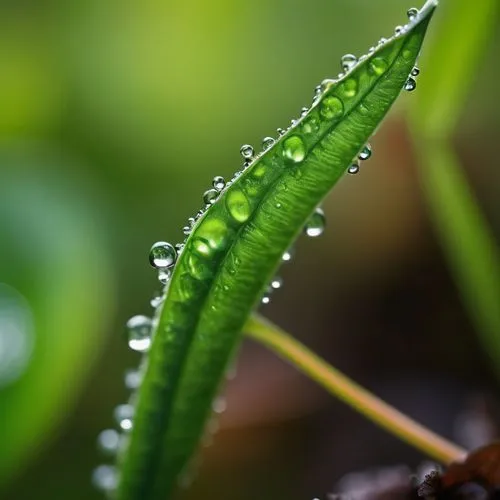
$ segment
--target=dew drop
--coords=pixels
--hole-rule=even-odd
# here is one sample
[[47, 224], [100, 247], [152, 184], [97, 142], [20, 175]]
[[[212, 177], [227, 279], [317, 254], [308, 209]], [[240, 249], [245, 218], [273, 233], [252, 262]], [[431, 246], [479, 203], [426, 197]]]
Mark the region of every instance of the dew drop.
[[335, 80], [329, 79], [325, 79], [321, 82], [320, 87], [321, 93], [325, 93], [327, 91], [335, 84]]
[[286, 131], [282, 128], [277, 128], [277, 132], [279, 136], [280, 136], [284, 135]]
[[355, 55], [351, 54], [345, 54], [341, 59], [341, 66], [343, 71], [348, 71], [354, 67], [358, 61], [357, 57]]
[[280, 289], [282, 287], [283, 283], [283, 282], [282, 278], [278, 277], [276, 277], [271, 281], [270, 285], [271, 289], [276, 290]]
[[116, 469], [114, 466], [106, 465], [100, 465], [93, 470], [92, 477], [92, 484], [98, 489], [104, 492], [110, 492], [114, 491], [117, 487], [118, 483], [118, 474]]
[[133, 425], [134, 407], [129, 404], [122, 404], [115, 407], [114, 416], [115, 420], [119, 426], [123, 431], [128, 432], [132, 430]]
[[167, 269], [160, 269], [158, 272], [158, 279], [161, 284], [165, 285], [169, 282], [171, 275], [171, 270]]
[[334, 96], [329, 96], [324, 99], [321, 104], [320, 111], [321, 116], [325, 119], [330, 120], [339, 118], [343, 115], [344, 111], [344, 106], [341, 100]]
[[250, 215], [250, 205], [248, 200], [245, 194], [240, 190], [230, 190], [226, 197], [226, 207], [229, 213], [237, 222], [242, 223], [248, 219]]
[[395, 31], [395, 36], [400, 36], [404, 31], [404, 27], [402, 26], [396, 26]]
[[252, 146], [247, 144], [244, 144], [240, 149], [240, 153], [245, 160], [250, 160], [253, 158], [254, 154], [254, 150]]
[[415, 77], [419, 75], [420, 74], [420, 70], [419, 68], [415, 66], [412, 70], [411, 73], [412, 76]]
[[356, 95], [358, 91], [358, 82], [354, 78], [350, 78], [344, 82], [340, 89], [344, 96], [351, 98], [355, 96], [357, 96]]
[[170, 243], [159, 241], [154, 244], [151, 248], [149, 256], [149, 260], [152, 267], [159, 268], [166, 268], [174, 266], [176, 259], [176, 250]]
[[358, 173], [360, 169], [359, 165], [357, 163], [353, 163], [348, 169], [348, 173], [353, 175]]
[[219, 195], [219, 191], [216, 189], [208, 189], [203, 195], [203, 200], [206, 205], [210, 205], [215, 203]]
[[151, 334], [152, 322], [150, 318], [142, 315], [136, 315], [129, 319], [127, 323], [128, 337], [128, 344], [131, 349], [138, 352], [146, 352], [149, 348], [151, 344]]
[[165, 296], [163, 295], [157, 295], [150, 300], [150, 303], [151, 307], [155, 308], [155, 309], [159, 307], [164, 301], [165, 300]]
[[192, 229], [190, 226], [184, 226], [182, 230], [184, 235], [188, 236], [191, 233]]
[[270, 148], [274, 145], [275, 141], [276, 140], [272, 137], [265, 137], [262, 142], [262, 146], [264, 150], [266, 150]]
[[366, 144], [365, 146], [360, 153], [358, 157], [361, 160], [368, 160], [371, 156], [372, 154], [372, 150], [370, 144]]
[[324, 233], [325, 225], [326, 221], [323, 210], [320, 208], [316, 208], [313, 214], [310, 218], [305, 227], [305, 233], [310, 237], [317, 237]]
[[264, 305], [266, 305], [270, 303], [271, 301], [270, 296], [266, 294], [262, 297], [261, 302]]
[[214, 412], [220, 414], [224, 412], [227, 408], [227, 403], [225, 397], [221, 396], [219, 396], [213, 401], [212, 408]]
[[291, 248], [290, 248], [282, 254], [282, 261], [285, 262], [290, 262], [292, 259], [294, 255], [294, 250]]
[[184, 247], [184, 244], [182, 243], [177, 243], [176, 245], [175, 243], [175, 248], [178, 254], [180, 254], [182, 251]]
[[416, 8], [410, 8], [407, 12], [408, 19], [411, 21], [415, 20], [419, 13], [419, 10]]
[[378, 43], [379, 46], [384, 45], [386, 42], [387, 44], [387, 39], [383, 37], [383, 38], [380, 39]]
[[287, 164], [296, 164], [301, 163], [304, 159], [306, 155], [306, 149], [305, 144], [301, 137], [297, 135], [292, 135], [285, 140], [283, 144], [283, 150], [282, 154], [284, 159]]
[[224, 177], [220, 176], [217, 176], [213, 178], [212, 184], [216, 191], [222, 191], [224, 188], [226, 184]]
[[388, 68], [388, 64], [386, 60], [384, 58], [380, 57], [375, 57], [374, 59], [370, 61], [369, 66], [370, 71], [374, 74], [378, 76], [382, 75]]
[[302, 125], [302, 132], [306, 135], [312, 134], [317, 132], [319, 129], [319, 121], [317, 117], [313, 116], [311, 116], [311, 117], [305, 120]]
[[410, 92], [415, 90], [416, 88], [416, 80], [410, 77], [406, 82], [404, 87], [404, 91], [405, 90]]
[[125, 387], [129, 390], [134, 390], [138, 389], [142, 381], [142, 375], [140, 371], [135, 369], [130, 369], [125, 371], [124, 380]]
[[114, 429], [106, 429], [101, 432], [98, 436], [97, 442], [98, 448], [101, 452], [107, 455], [115, 455], [119, 449], [120, 441], [120, 436], [118, 432]]

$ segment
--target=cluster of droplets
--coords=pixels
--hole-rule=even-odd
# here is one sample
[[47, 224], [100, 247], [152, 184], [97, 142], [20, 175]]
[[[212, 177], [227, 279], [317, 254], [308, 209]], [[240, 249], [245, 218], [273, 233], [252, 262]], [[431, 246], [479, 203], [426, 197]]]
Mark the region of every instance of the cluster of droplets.
[[371, 156], [372, 154], [372, 150], [370, 144], [366, 144], [361, 151], [356, 159], [350, 166], [347, 170], [349, 174], [357, 174], [360, 170], [360, 162], [368, 160]]

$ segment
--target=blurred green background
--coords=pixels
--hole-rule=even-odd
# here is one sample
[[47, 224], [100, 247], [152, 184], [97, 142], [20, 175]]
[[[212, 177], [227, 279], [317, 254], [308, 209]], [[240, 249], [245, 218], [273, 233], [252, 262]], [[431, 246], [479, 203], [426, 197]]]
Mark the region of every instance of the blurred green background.
[[[154, 240], [181, 241], [184, 222], [201, 207], [201, 196], [214, 175], [230, 176], [240, 164], [239, 146], [244, 143], [259, 145], [262, 138], [285, 126], [311, 101], [313, 89], [322, 79], [340, 72], [339, 58], [346, 52], [360, 54], [407, 19], [404, 12], [414, 3], [406, 0], [216, 1], [103, 0], [5, 0], [0, 3], [0, 463], [0, 499], [101, 499], [90, 483], [91, 469], [102, 460], [95, 448], [96, 434], [113, 424], [112, 409], [128, 397], [122, 382], [124, 370], [137, 365], [138, 357], [127, 349], [122, 327], [132, 314], [151, 312], [149, 302], [159, 286], [146, 258]], [[448, 272], [423, 203], [412, 148], [402, 112], [413, 96], [406, 94], [373, 140], [374, 155], [359, 175], [346, 177], [324, 203], [329, 228], [321, 239], [299, 242], [293, 263], [282, 269], [285, 285], [264, 312], [348, 374], [437, 431], [471, 448], [496, 436], [500, 404], [495, 366], [480, 344]], [[260, 346], [244, 344], [237, 376], [227, 387], [228, 407], [213, 445], [203, 451], [203, 464], [187, 498], [241, 499], [266, 498], [308, 499], [332, 491], [343, 474], [368, 467], [405, 463], [416, 467], [422, 457], [339, 404]], [[496, 19], [495, 35], [478, 67], [454, 142], [466, 174], [495, 236], [500, 234], [500, 170], [498, 166], [500, 102], [496, 97], [499, 78], [500, 22]]]

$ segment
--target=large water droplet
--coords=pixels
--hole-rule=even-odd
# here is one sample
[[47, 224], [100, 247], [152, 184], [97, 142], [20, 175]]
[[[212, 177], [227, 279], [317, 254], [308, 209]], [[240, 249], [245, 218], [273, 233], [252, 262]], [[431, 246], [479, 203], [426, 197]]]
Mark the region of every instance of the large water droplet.
[[262, 142], [262, 146], [264, 150], [266, 150], [273, 146], [275, 142], [275, 139], [272, 137], [265, 137]]
[[416, 88], [416, 80], [410, 77], [406, 82], [404, 88], [405, 90], [410, 92], [415, 90]]
[[370, 61], [369, 66], [370, 69], [372, 73], [378, 76], [382, 75], [388, 68], [388, 64], [386, 60], [384, 58], [380, 57], [376, 57]]
[[294, 135], [289, 137], [284, 141], [283, 146], [283, 158], [287, 164], [296, 164], [301, 163], [304, 159], [306, 155], [306, 147], [304, 142], [301, 137], [297, 135]]
[[313, 213], [305, 227], [305, 233], [310, 237], [315, 237], [319, 236], [324, 232], [326, 221], [323, 210], [320, 208], [316, 208], [315, 212]]
[[248, 219], [250, 215], [250, 205], [248, 200], [245, 194], [240, 190], [234, 190], [229, 191], [226, 197], [226, 207], [229, 213], [237, 222], [242, 223]]
[[98, 436], [97, 443], [99, 450], [104, 454], [112, 456], [116, 454], [119, 448], [120, 442], [120, 436], [118, 432], [114, 429], [106, 429], [101, 432]]
[[224, 177], [220, 176], [215, 176], [213, 179], [212, 184], [214, 188], [218, 191], [222, 191], [224, 188], [226, 184]]
[[118, 474], [116, 469], [114, 466], [106, 465], [100, 465], [93, 470], [92, 477], [92, 484], [98, 489], [102, 491], [107, 493], [111, 492], [115, 490], [118, 484]]
[[411, 21], [412, 21], [418, 16], [419, 12], [420, 11], [416, 8], [410, 8], [407, 12], [408, 19]]
[[247, 144], [245, 144], [240, 148], [240, 152], [244, 159], [246, 160], [250, 160], [253, 158], [254, 154], [254, 150], [252, 146]]
[[159, 268], [166, 268], [174, 266], [176, 259], [176, 250], [170, 243], [159, 241], [154, 244], [151, 248], [149, 256], [149, 260], [152, 267]]
[[370, 144], [366, 144], [365, 146], [360, 153], [358, 158], [361, 160], [367, 160], [371, 157], [372, 153], [372, 150]]
[[203, 200], [206, 205], [209, 205], [215, 203], [219, 195], [219, 191], [216, 189], [208, 189], [203, 195]]
[[353, 163], [348, 169], [348, 173], [353, 175], [358, 173], [360, 169], [359, 165], [357, 163]]
[[123, 431], [128, 432], [132, 430], [133, 425], [134, 407], [129, 404], [121, 404], [116, 407], [114, 411], [114, 416], [115, 420], [119, 426]]
[[358, 61], [357, 57], [355, 55], [351, 54], [345, 54], [341, 59], [341, 66], [343, 71], [348, 71], [354, 67]]
[[131, 349], [138, 352], [146, 352], [149, 348], [151, 344], [151, 334], [152, 322], [150, 318], [142, 315], [136, 315], [129, 319], [127, 323], [128, 337], [128, 344]]
[[324, 99], [321, 103], [320, 109], [320, 113], [322, 117], [328, 120], [337, 119], [343, 116], [344, 110], [344, 106], [341, 100], [334, 96], [329, 96]]
[[142, 373], [138, 370], [134, 369], [126, 370], [124, 377], [124, 383], [126, 388], [130, 390], [134, 390], [138, 389], [142, 381]]

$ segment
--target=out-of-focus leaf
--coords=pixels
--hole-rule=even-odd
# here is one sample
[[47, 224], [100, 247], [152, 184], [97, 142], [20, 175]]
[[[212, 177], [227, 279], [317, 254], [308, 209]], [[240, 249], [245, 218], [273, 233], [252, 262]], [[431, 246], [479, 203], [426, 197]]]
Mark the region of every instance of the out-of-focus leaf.
[[92, 218], [92, 212], [75, 189], [75, 185], [61, 180], [60, 176], [47, 174], [49, 169], [27, 168], [25, 160], [1, 155], [0, 160], [0, 441], [0, 484], [13, 473], [38, 449], [45, 438], [61, 421], [75, 401], [79, 389], [103, 340], [102, 327], [112, 302], [110, 275], [97, 217]]

